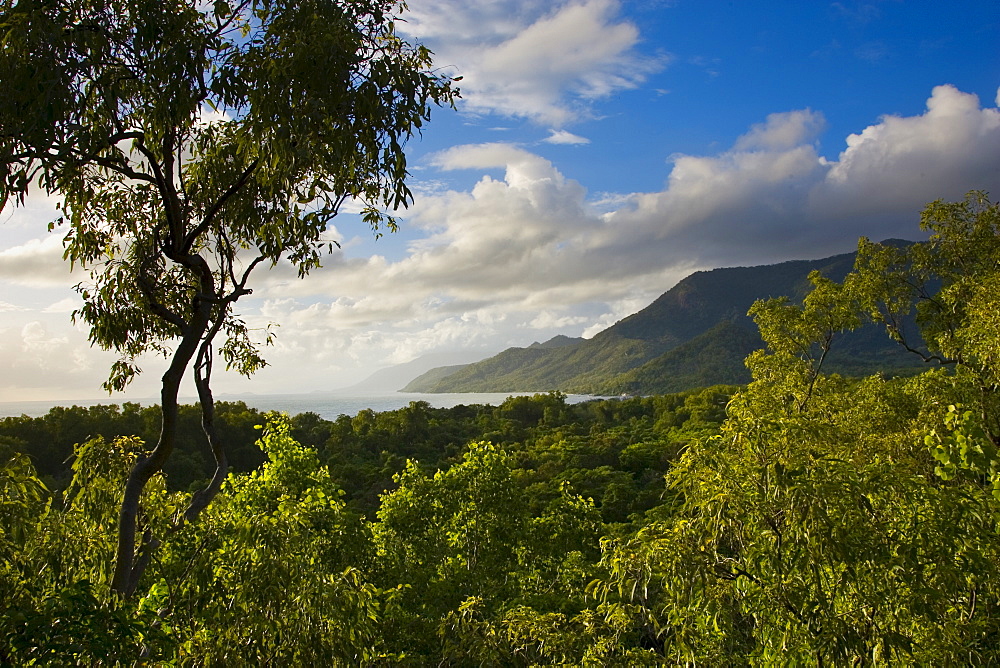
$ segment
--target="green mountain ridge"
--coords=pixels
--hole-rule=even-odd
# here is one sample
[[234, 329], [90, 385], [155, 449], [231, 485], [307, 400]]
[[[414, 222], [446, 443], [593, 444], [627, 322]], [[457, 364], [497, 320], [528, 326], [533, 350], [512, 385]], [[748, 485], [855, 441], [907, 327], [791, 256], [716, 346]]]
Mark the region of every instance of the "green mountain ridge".
[[[623, 319], [587, 340], [561, 336], [523, 348], [510, 348], [490, 358], [472, 364], [435, 369], [412, 380], [402, 392], [538, 392], [557, 391], [597, 394], [654, 394], [676, 392], [716, 384], [745, 383], [750, 378], [742, 360], [752, 351], [764, 347], [755, 325], [746, 314], [755, 300], [784, 296], [799, 303], [812, 287], [807, 276], [815, 269], [834, 281], [841, 281], [853, 268], [855, 253], [846, 253], [816, 260], [794, 260], [771, 265], [723, 268], [692, 273], [639, 312]], [[838, 336], [824, 369], [846, 375], [861, 375], [881, 371], [900, 373], [916, 368], [920, 363], [887, 338], [882, 328], [870, 326]], [[913, 242], [890, 240], [882, 243], [901, 245]]]

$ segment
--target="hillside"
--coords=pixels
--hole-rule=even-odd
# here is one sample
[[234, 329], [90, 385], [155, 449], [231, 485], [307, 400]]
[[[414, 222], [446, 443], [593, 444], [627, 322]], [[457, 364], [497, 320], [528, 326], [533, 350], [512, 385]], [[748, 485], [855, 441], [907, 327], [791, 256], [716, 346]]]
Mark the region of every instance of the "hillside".
[[[645, 308], [588, 339], [560, 337], [524, 348], [511, 348], [485, 360], [468, 365], [431, 370], [410, 382], [402, 392], [542, 392], [554, 390], [599, 394], [675, 392], [720, 383], [740, 383], [749, 380], [743, 361], [747, 354], [763, 345], [747, 312], [755, 300], [783, 296], [799, 302], [811, 287], [807, 277], [814, 269], [839, 282], [853, 267], [855, 253], [847, 253], [816, 260], [801, 260], [754, 267], [723, 268], [692, 273]], [[879, 370], [903, 371], [918, 364], [876, 328], [870, 327], [841, 336], [827, 361], [827, 369], [854, 376]]]

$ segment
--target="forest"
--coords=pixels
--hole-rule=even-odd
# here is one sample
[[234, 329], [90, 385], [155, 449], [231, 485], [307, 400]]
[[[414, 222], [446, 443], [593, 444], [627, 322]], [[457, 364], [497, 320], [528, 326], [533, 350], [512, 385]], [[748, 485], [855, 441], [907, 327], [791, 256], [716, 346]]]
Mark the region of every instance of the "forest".
[[[214, 368], [250, 375], [264, 366], [270, 329], [255, 330], [236, 307], [253, 289], [252, 275], [279, 265], [303, 279], [340, 244], [331, 221], [348, 209], [376, 236], [397, 229], [396, 213], [414, 201], [404, 145], [429, 121], [432, 109], [454, 106], [461, 92], [427, 49], [395, 32], [406, 4], [390, 0], [240, 0], [182, 4], [147, 0], [6, 2], [0, 12], [0, 211], [48, 194], [58, 206], [64, 260], [81, 275], [74, 318], [95, 346], [116, 354], [104, 389], [121, 391], [141, 372], [140, 361], [161, 358], [160, 404], [56, 408], [43, 417], [0, 419], [0, 665], [300, 666], [989, 665], [1000, 663], [1000, 209], [978, 190], [959, 202], [934, 201], [920, 215], [926, 242], [900, 245], [860, 241], [852, 270], [840, 278], [813, 271], [804, 294], [758, 300], [748, 307], [762, 344], [745, 358], [750, 382], [570, 406], [558, 392], [511, 398], [499, 405], [433, 409], [427, 404], [337, 418], [266, 413], [213, 399]], [[845, 333], [867, 327], [883, 332], [920, 366], [919, 373], [832, 374]], [[684, 366], [673, 358], [624, 379], [633, 385]], [[199, 403], [182, 407], [178, 397], [183, 379], [195, 381]]]
[[[42, 418], [7, 418], [0, 422], [0, 663], [12, 665], [497, 665], [989, 665], [1000, 661], [1000, 397], [1000, 205], [972, 192], [963, 202], [932, 202], [921, 215], [930, 240], [901, 248], [861, 240], [854, 270], [838, 283], [816, 273], [803, 301], [761, 300], [750, 309], [766, 347], [749, 355], [750, 384], [570, 405], [557, 393], [511, 398], [500, 405], [436, 409], [417, 401], [402, 410], [327, 419], [256, 412], [239, 403], [217, 405], [217, 431], [231, 445], [233, 470], [196, 522], [178, 523], [190, 490], [202, 487], [216, 466], [197, 435], [199, 408], [180, 410], [177, 457], [143, 489], [138, 530], [157, 537], [132, 596], [121, 596], [110, 587], [117, 513], [128, 470], [158, 429], [159, 412], [133, 405], [54, 409]], [[920, 375], [849, 377], [824, 372], [823, 363], [844, 332], [875, 322], [927, 368]], [[913, 315], [921, 340], [908, 336], [898, 323]]]

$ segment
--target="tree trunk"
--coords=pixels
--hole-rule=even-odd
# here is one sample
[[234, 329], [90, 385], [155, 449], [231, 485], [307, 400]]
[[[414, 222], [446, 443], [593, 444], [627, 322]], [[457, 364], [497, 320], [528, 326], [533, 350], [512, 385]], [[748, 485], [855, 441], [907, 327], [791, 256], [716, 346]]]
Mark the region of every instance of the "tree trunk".
[[228, 473], [228, 459], [223, 445], [215, 428], [215, 405], [210, 385], [213, 357], [212, 342], [223, 321], [219, 318], [201, 345], [195, 367], [195, 381], [198, 392], [202, 415], [202, 428], [212, 452], [217, 467], [208, 485], [194, 494], [190, 503], [183, 516], [183, 521], [194, 522], [200, 513], [208, 506], [218, 493]]
[[[126, 481], [118, 523], [118, 538], [114, 572], [110, 588], [124, 598], [130, 597], [134, 592], [149, 557], [136, 560], [136, 537], [141, 495], [148, 481], [163, 468], [175, 445], [179, 410], [178, 405], [179, 388], [185, 371], [197, 349], [201, 336], [207, 328], [207, 318], [201, 316], [199, 326], [191, 327], [182, 338], [169, 367], [162, 377], [161, 394], [161, 430], [156, 446], [147, 455], [140, 458], [133, 466]], [[145, 532], [142, 549], [147, 552], [155, 547], [151, 532]]]

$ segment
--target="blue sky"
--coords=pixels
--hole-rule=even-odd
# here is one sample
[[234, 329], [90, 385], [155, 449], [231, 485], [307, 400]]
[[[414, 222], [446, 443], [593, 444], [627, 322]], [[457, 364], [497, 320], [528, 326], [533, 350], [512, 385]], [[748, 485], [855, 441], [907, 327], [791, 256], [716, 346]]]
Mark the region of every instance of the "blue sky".
[[[605, 31], [624, 25], [636, 30], [634, 46], [623, 54], [622, 77], [634, 76], [633, 86], [618, 88], [590, 101], [566, 96], [559, 100], [562, 107], [582, 106], [579, 114], [557, 127], [589, 140], [587, 145], [563, 146], [539, 144], [552, 128], [539, 101], [516, 117], [438, 114], [415, 153], [421, 154], [459, 143], [510, 141], [536, 146], [537, 153], [556, 162], [567, 176], [599, 188], [623, 192], [661, 188], [670, 154], [709, 155], [727, 148], [753, 124], [763, 122], [768, 114], [807, 108], [822, 112], [828, 127], [817, 138], [822, 154], [835, 158], [844, 147], [844, 139], [887, 114], [912, 115], [921, 113], [933, 86], [948, 83], [992, 103], [1000, 77], [1000, 9], [991, 2], [938, 3], [928, 2], [658, 2], [652, 0], [628, 3], [588, 3], [595, 7], [607, 7]], [[439, 63], [449, 65], [451, 48], [441, 44]], [[474, 89], [471, 94], [474, 107], [489, 106]], [[535, 3], [544, 17], [546, 9], [570, 3]], [[466, 4], [468, 14], [476, 13], [477, 2]], [[512, 72], [512, 79], [532, 72]], [[515, 3], [488, 3], [510, 7]]]
[[[984, 189], [1000, 200], [1000, 8], [992, 2], [720, 2], [708, 0], [413, 0], [402, 30], [431, 48], [442, 71], [462, 77], [459, 108], [437, 110], [422, 137], [407, 146], [416, 198], [397, 234], [374, 241], [355, 217], [345, 213], [331, 233], [344, 247], [304, 282], [282, 267], [258, 278], [254, 296], [240, 310], [256, 327], [277, 322], [277, 345], [266, 353], [272, 365], [250, 381], [219, 375], [216, 385], [223, 392], [298, 392], [349, 386], [376, 369], [427, 355], [457, 354], [463, 362], [559, 335], [589, 336], [642, 307], [693, 270], [829, 255], [854, 249], [858, 236], [919, 238], [918, 212], [930, 199], [958, 199], [969, 189]], [[111, 357], [87, 346], [85, 332], [69, 324], [73, 278], [59, 260], [59, 238], [45, 234], [51, 203], [33, 199], [26, 208], [0, 213], [0, 400], [96, 398]], [[127, 396], [152, 397], [163, 360], [148, 360], [145, 374]]]

